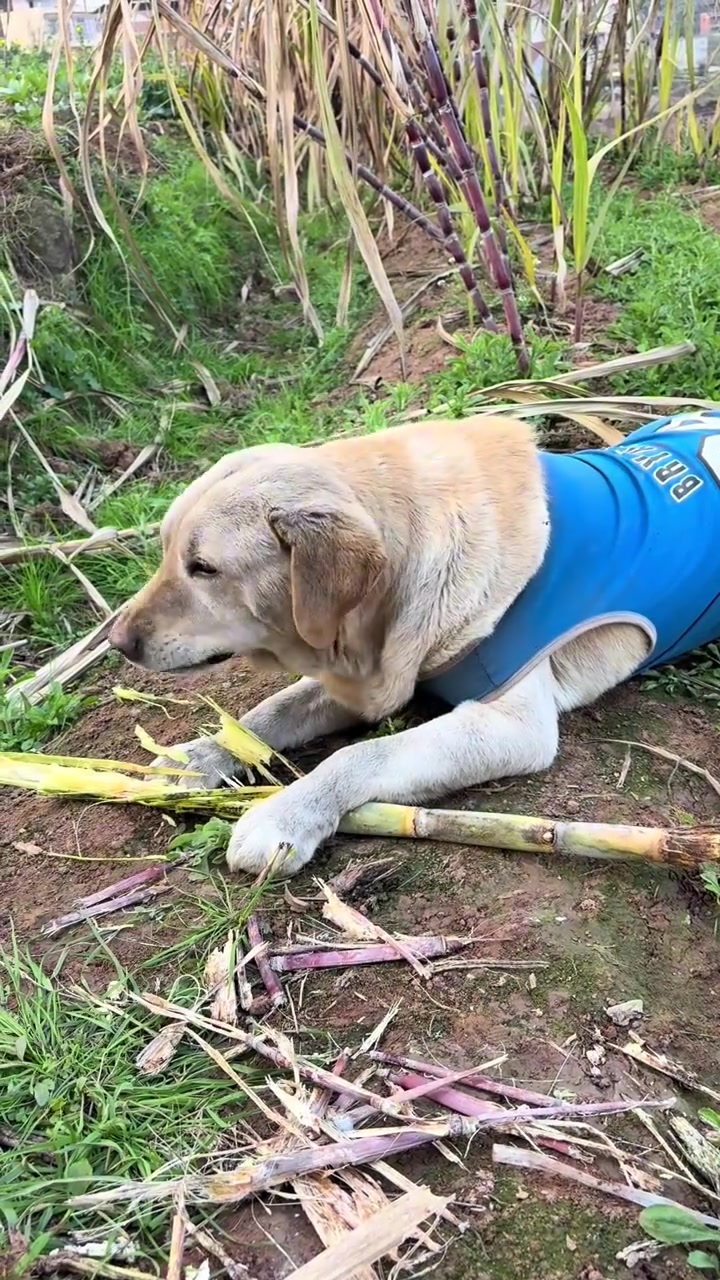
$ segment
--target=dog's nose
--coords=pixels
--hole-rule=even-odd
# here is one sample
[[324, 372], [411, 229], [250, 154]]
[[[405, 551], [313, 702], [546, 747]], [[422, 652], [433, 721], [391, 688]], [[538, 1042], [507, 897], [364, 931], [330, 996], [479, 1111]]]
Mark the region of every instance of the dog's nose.
[[121, 652], [128, 660], [138, 663], [142, 661], [144, 645], [143, 637], [140, 632], [121, 616], [115, 622], [109, 633], [108, 639], [110, 644]]

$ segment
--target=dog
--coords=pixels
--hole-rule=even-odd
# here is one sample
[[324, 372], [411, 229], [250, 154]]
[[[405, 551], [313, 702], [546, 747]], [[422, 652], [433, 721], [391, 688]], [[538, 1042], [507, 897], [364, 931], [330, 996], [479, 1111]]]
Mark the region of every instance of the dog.
[[[368, 801], [418, 803], [509, 775], [531, 774], [550, 767], [557, 753], [559, 716], [593, 701], [634, 674], [720, 636], [720, 415], [702, 412], [651, 423], [613, 447], [565, 455], [541, 453], [528, 426], [500, 415], [414, 424], [309, 448], [273, 443], [229, 454], [193, 482], [171, 505], [162, 524], [162, 565], [114, 624], [109, 641], [132, 662], [159, 673], [198, 670], [237, 655], [300, 678], [247, 712], [241, 722], [278, 751], [396, 713], [424, 686], [448, 705], [447, 712], [415, 728], [342, 747], [307, 775], [246, 813], [234, 827], [227, 854], [229, 868], [258, 873], [281, 847], [290, 850], [284, 870], [295, 873], [335, 831], [346, 812]], [[242, 770], [239, 764], [210, 738], [182, 744], [209, 787]]]

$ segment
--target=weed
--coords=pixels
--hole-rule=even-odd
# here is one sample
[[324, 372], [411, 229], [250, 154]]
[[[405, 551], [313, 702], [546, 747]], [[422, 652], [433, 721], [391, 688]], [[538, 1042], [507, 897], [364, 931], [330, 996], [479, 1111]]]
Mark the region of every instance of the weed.
[[686, 1261], [691, 1268], [720, 1275], [720, 1230], [702, 1224], [695, 1215], [678, 1205], [655, 1205], [643, 1211], [640, 1215], [640, 1225], [651, 1237], [661, 1243], [669, 1245], [687, 1245], [706, 1241], [714, 1246], [713, 1252], [693, 1249], [687, 1254]]
[[707, 863], [701, 869], [700, 874], [702, 883], [705, 889], [711, 896], [720, 911], [720, 870], [716, 863]]
[[174, 837], [169, 846], [170, 850], [189, 854], [203, 863], [212, 855], [220, 852], [224, 854], [227, 847], [232, 829], [232, 824], [216, 816], [191, 830]]
[[[13, 670], [10, 661], [0, 662], [0, 752], [32, 752], [49, 739], [73, 724], [85, 710], [91, 706], [93, 700], [87, 694], [66, 691], [57, 685], [52, 688], [43, 702], [36, 706], [27, 703], [23, 700], [10, 702], [3, 696], [3, 690], [13, 678]], [[7, 654], [0, 657], [7, 659]]]

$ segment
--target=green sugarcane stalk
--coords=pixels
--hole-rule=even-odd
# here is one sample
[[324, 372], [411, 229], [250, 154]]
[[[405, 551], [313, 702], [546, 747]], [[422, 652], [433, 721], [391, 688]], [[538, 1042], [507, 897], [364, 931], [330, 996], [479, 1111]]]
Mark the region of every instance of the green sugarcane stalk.
[[616, 824], [557, 821], [535, 816], [455, 810], [444, 810], [376, 803], [365, 805], [349, 814], [341, 822], [339, 829], [344, 834], [423, 839], [527, 853], [649, 862], [670, 867], [698, 870], [704, 862], [720, 862], [720, 827], [697, 829], [666, 829]]
[[[445, 809], [433, 809], [384, 803], [368, 803], [346, 815], [337, 828], [344, 834], [378, 837], [422, 839], [526, 853], [641, 861], [697, 871], [705, 862], [720, 862], [720, 825], [693, 829], [641, 827], [623, 824], [566, 822], [538, 816]], [[187, 790], [176, 785], [152, 784], [117, 773], [103, 774], [99, 768], [64, 767], [53, 762], [42, 768], [43, 756], [29, 755], [23, 769], [23, 755], [0, 755], [0, 784], [64, 798], [101, 800], [110, 803], [137, 803], [174, 811], [240, 817], [253, 804], [263, 801], [283, 789], [278, 786], [251, 786], [212, 790]]]

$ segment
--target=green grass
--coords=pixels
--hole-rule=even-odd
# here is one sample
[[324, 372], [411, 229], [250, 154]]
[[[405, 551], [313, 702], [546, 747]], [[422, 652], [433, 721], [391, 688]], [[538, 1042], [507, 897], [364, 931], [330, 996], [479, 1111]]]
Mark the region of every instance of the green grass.
[[[602, 234], [600, 259], [607, 263], [642, 247], [646, 255], [638, 270], [616, 279], [598, 277], [594, 289], [620, 305], [620, 315], [608, 331], [610, 337], [618, 338], [639, 351], [656, 345], [688, 340], [696, 344], [698, 354], [681, 362], [646, 370], [643, 374], [643, 392], [654, 395], [699, 396], [720, 401], [720, 335], [715, 320], [720, 302], [720, 238], [694, 209], [673, 195], [658, 195], [650, 201], [628, 192], [619, 195]], [[613, 388], [619, 392], [637, 392], [637, 375], [614, 379]]]
[[[110, 1000], [67, 989], [58, 973], [48, 973], [15, 948], [0, 956], [0, 1128], [12, 1135], [14, 1146], [0, 1152], [0, 1221], [6, 1228], [16, 1226], [35, 1242], [48, 1233], [47, 1241], [79, 1226], [102, 1228], [102, 1215], [68, 1209], [68, 1196], [149, 1177], [168, 1164], [179, 1171], [184, 1161], [216, 1151], [231, 1135], [244, 1107], [243, 1094], [192, 1045], [181, 1046], [166, 1075], [154, 1078], [140, 1076], [133, 1065], [136, 1055], [160, 1028], [148, 1014], [126, 1002], [123, 979], [114, 980]], [[133, 1211], [133, 1235], [151, 1254], [156, 1246], [158, 1222], [167, 1218], [166, 1210], [140, 1209]], [[194, 999], [196, 984], [179, 979], [172, 998]]]
[[[206, 1005], [203, 971], [210, 950], [225, 943], [230, 929], [243, 933], [245, 922], [266, 890], [230, 888], [207, 861], [219, 851], [217, 824], [211, 822], [173, 845], [190, 861], [190, 889], [183, 894], [177, 887], [169, 909], [163, 910], [160, 936], [166, 945], [146, 946], [147, 958], [135, 961], [132, 974], [120, 964], [112, 948], [118, 921], [93, 923], [49, 951], [42, 966], [13, 941], [0, 955], [0, 1197], [0, 1257], [5, 1229], [17, 1227], [41, 1254], [78, 1228], [91, 1228], [101, 1239], [110, 1238], [120, 1225], [127, 1226], [141, 1254], [159, 1262], [165, 1258], [169, 1205], [133, 1205], [118, 1211], [73, 1209], [67, 1205], [68, 1197], [158, 1175], [179, 1176], [185, 1168], [208, 1171], [221, 1166], [226, 1151], [247, 1149], [247, 1132], [237, 1127], [247, 1107], [244, 1091], [213, 1066], [201, 1048], [189, 1037], [183, 1040], [163, 1074], [151, 1078], [137, 1072], [134, 1059], [164, 1025], [131, 998], [149, 988], [188, 1008]], [[268, 1066], [254, 1067], [235, 1057], [233, 1070], [253, 1087], [262, 1089]], [[142, 909], [124, 919], [124, 931], [150, 919], [154, 908]], [[82, 966], [83, 980], [70, 982], [69, 963]], [[202, 884], [201, 897], [192, 890], [193, 880]], [[106, 988], [96, 995], [99, 978]]]
[[14, 700], [10, 702], [3, 697], [4, 690], [21, 672], [15, 672], [10, 662], [0, 663], [0, 752], [34, 751], [39, 743], [57, 735], [71, 726], [92, 704], [92, 699], [83, 691], [65, 690], [58, 686], [53, 687], [43, 702], [36, 706]]

